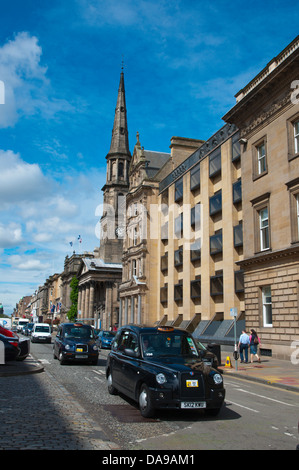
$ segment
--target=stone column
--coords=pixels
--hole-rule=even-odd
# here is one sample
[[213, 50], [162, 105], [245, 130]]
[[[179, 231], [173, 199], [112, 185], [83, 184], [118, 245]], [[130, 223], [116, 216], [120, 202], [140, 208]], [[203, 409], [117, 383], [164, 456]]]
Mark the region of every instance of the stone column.
[[94, 282], [91, 282], [90, 287], [90, 291], [89, 308], [89, 312], [88, 317], [90, 318], [94, 318], [94, 295], [95, 293]]
[[141, 324], [141, 301], [142, 299], [140, 294], [138, 294], [138, 306], [137, 321], [138, 324]]
[[90, 292], [90, 288], [89, 284], [86, 285], [85, 302], [85, 310], [84, 319], [88, 318], [89, 312], [89, 300]]
[[84, 319], [85, 309], [85, 304], [86, 290], [86, 286], [84, 285], [80, 288], [82, 288], [81, 305], [81, 318], [79, 319], [83, 320]]
[[126, 296], [125, 301], [125, 313], [124, 324], [126, 325], [128, 322], [128, 299]]

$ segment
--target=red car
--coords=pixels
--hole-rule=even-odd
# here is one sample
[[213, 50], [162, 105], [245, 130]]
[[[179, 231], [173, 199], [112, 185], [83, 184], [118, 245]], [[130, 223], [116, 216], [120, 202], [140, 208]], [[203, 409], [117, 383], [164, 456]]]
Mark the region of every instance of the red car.
[[19, 338], [13, 333], [9, 330], [5, 328], [0, 325], [0, 341], [4, 342], [5, 354], [5, 362], [7, 361], [16, 359], [20, 353], [19, 342]]
[[6, 336], [8, 340], [10, 344], [11, 344], [18, 349], [19, 353], [16, 358], [18, 360], [24, 360], [28, 355], [30, 351], [30, 345], [29, 340], [25, 339], [26, 340], [20, 340], [19, 336], [13, 332], [5, 328], [0, 325], [0, 335]]
[[18, 336], [11, 331], [6, 328], [5, 328], [0, 325], [0, 334], [1, 334], [8, 337], [13, 337], [17, 338], [18, 341]]

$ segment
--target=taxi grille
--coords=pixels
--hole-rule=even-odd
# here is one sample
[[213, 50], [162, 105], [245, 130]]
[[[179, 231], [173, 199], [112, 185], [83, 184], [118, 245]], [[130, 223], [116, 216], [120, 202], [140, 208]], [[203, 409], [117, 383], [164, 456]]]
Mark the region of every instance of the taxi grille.
[[[189, 373], [182, 373], [181, 376], [181, 398], [203, 398], [205, 395], [204, 383], [202, 374], [198, 373], [195, 372], [193, 376]], [[196, 381], [198, 382], [193, 382]]]
[[88, 352], [88, 346], [85, 344], [76, 344], [76, 351], [80, 350], [80, 352]]

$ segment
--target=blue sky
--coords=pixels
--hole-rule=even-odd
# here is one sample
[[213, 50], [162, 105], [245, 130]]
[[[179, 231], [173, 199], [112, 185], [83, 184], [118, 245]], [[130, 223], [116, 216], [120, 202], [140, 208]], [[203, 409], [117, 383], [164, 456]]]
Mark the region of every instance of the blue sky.
[[[97, 223], [96, 208], [102, 201], [102, 189], [106, 176], [105, 157], [109, 150], [122, 58], [124, 66], [130, 150], [134, 147], [138, 130], [141, 143], [146, 149], [168, 152], [171, 136], [207, 139], [223, 125], [222, 117], [235, 103], [234, 95], [243, 87], [276, 55], [298, 35], [298, 4], [295, 0], [252, 2], [231, 1], [173, 0], [169, 2], [159, 0], [53, 0], [49, 2], [38, 0], [11, 0], [1, 3], [0, 26], [0, 80], [5, 86], [5, 104], [0, 104], [0, 300], [4, 306], [5, 313], [9, 314], [22, 296], [29, 295], [52, 274], [63, 271], [64, 258], [73, 252], [91, 251], [100, 243], [94, 232]], [[77, 242], [80, 234], [83, 243]]]

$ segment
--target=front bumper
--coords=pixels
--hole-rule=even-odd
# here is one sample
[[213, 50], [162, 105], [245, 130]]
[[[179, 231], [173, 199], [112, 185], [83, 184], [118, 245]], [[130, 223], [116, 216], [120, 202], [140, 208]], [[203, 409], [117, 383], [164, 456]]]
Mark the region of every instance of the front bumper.
[[51, 343], [51, 338], [52, 340], [51, 336], [32, 336], [31, 334], [31, 340], [32, 342], [47, 343]]
[[[210, 389], [209, 397], [179, 397], [171, 390], [164, 389], [150, 388], [150, 390], [153, 406], [157, 409], [183, 409], [183, 404], [187, 404], [185, 408], [186, 410], [189, 404], [190, 409], [220, 409], [223, 404], [225, 397], [225, 388]], [[191, 406], [193, 403], [200, 405]]]
[[87, 362], [94, 361], [98, 360], [99, 353], [97, 352], [89, 353], [91, 352], [81, 352], [83, 353], [76, 352], [62, 351], [62, 357], [64, 361], [80, 361]]

